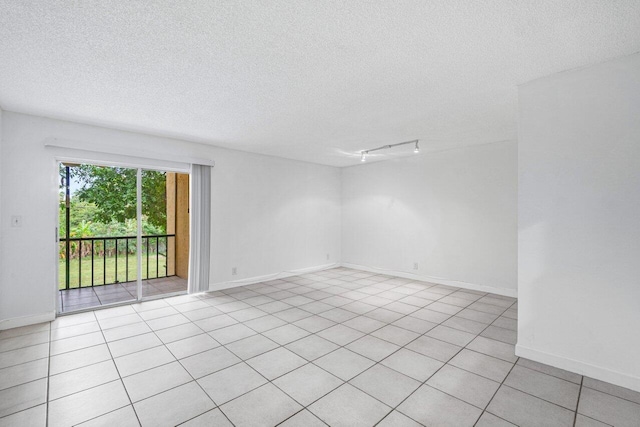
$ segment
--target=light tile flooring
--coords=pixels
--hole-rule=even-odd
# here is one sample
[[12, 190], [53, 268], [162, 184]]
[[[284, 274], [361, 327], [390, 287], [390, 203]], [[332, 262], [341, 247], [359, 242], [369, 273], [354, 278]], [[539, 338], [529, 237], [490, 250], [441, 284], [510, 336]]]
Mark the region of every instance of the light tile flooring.
[[640, 426], [640, 393], [515, 357], [517, 307], [515, 299], [341, 268], [258, 284], [193, 296], [182, 296], [61, 317], [50, 323], [0, 332], [0, 426], [71, 426], [168, 426], [182, 424], [186, 426], [376, 426], [604, 426]]
[[[62, 307], [62, 312], [69, 312], [84, 309], [97, 307], [108, 304], [130, 301], [136, 299], [137, 291], [137, 282], [125, 282], [122, 283], [79, 288], [64, 290], [59, 290], [60, 294]], [[187, 280], [176, 276], [171, 276], [162, 278], [143, 280], [142, 287], [143, 296], [156, 296], [160, 295], [187, 291]]]

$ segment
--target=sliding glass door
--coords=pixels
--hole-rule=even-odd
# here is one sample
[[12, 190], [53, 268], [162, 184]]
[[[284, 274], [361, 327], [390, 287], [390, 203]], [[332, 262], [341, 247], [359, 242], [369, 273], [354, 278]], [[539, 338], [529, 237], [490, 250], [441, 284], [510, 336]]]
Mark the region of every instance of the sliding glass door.
[[61, 163], [59, 167], [60, 181], [59, 224], [58, 285], [60, 296], [60, 311], [66, 312], [131, 301], [137, 299], [136, 282], [138, 277], [136, 240], [138, 232], [136, 216], [136, 203], [137, 169], [109, 167], [86, 164]]
[[189, 175], [163, 171], [91, 164], [61, 163], [59, 167], [60, 178], [58, 278], [59, 312], [68, 312], [135, 301], [146, 298], [186, 292], [189, 254]]
[[142, 170], [142, 253], [142, 298], [181, 293], [187, 292], [189, 252], [189, 175], [178, 173], [150, 170]]

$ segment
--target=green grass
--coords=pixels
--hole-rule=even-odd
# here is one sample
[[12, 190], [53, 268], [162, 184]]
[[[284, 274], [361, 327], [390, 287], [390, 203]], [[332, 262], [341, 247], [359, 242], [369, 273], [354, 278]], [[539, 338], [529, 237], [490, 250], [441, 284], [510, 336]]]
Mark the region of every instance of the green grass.
[[[78, 259], [72, 259], [70, 262], [70, 288], [78, 288], [79, 270], [81, 268], [82, 282], [82, 287], [91, 286], [92, 277], [91, 268], [91, 258], [89, 254], [88, 258], [83, 256], [81, 266]], [[122, 255], [117, 256], [117, 282], [134, 281], [137, 279], [137, 254], [130, 254], [128, 262], [128, 277], [127, 279], [126, 257]], [[147, 264], [146, 253], [142, 257], [142, 279], [153, 278], [159, 277], [156, 268], [156, 255], [149, 253], [148, 276], [147, 273]], [[96, 255], [94, 258], [93, 281], [94, 285], [101, 285], [104, 283], [105, 259]], [[106, 257], [106, 283], [116, 283], [116, 256]], [[59, 259], [59, 277], [58, 279], [59, 289], [65, 289], [66, 264], [64, 259]], [[164, 278], [165, 274], [166, 259], [164, 255], [160, 254], [158, 261], [159, 276]]]

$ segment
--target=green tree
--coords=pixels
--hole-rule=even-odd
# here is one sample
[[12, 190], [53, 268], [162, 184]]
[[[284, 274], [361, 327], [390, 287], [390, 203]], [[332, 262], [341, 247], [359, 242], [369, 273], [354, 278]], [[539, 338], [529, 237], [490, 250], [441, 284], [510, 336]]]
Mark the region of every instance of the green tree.
[[[113, 222], [124, 223], [129, 219], [136, 217], [136, 169], [113, 167], [103, 167], [91, 165], [80, 165], [69, 168], [72, 179], [81, 185], [75, 192], [72, 198], [95, 206], [95, 211], [90, 212], [92, 217], [89, 221], [109, 224]], [[148, 222], [162, 231], [166, 230], [166, 173], [157, 171], [143, 170], [142, 175], [142, 205], [143, 213]], [[61, 168], [61, 175], [64, 176], [64, 168]]]
[[[97, 207], [92, 203], [81, 201], [76, 197], [72, 197], [70, 204], [70, 233], [73, 235], [75, 229], [79, 227], [82, 223], [86, 223], [92, 228], [96, 218]], [[61, 192], [59, 204], [59, 218], [60, 222], [59, 227], [59, 232], [61, 237], [65, 236], [66, 228], [66, 210], [64, 194]]]

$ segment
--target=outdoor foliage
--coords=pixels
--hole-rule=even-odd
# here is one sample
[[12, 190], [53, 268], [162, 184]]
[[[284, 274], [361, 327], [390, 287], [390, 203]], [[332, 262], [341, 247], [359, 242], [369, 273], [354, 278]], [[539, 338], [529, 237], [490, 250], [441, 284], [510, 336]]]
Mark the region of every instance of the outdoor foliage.
[[[80, 188], [76, 190], [72, 198], [78, 198], [80, 202], [85, 202], [92, 205], [96, 208], [90, 212], [76, 213], [79, 216], [91, 214], [91, 218], [82, 218], [86, 221], [97, 223], [109, 224], [113, 222], [124, 223], [127, 219], [136, 218], [136, 169], [113, 167], [102, 167], [91, 165], [80, 165], [69, 168], [72, 179], [80, 184]], [[157, 171], [142, 170], [142, 205], [143, 213], [150, 224], [163, 230], [166, 226], [166, 173]], [[61, 176], [64, 176], [64, 168], [61, 168]]]
[[[135, 236], [137, 232], [136, 209], [136, 169], [100, 167], [88, 165], [70, 167], [71, 180], [80, 184], [80, 188], [76, 188], [70, 199], [70, 224], [69, 237], [74, 238], [121, 236]], [[151, 171], [143, 171], [142, 204], [143, 202], [142, 235], [166, 234], [166, 177], [163, 172]], [[70, 242], [70, 259], [90, 256], [92, 251], [97, 254], [106, 253], [108, 257], [115, 254], [136, 253], [136, 241], [119, 241], [116, 249], [114, 240], [107, 243], [106, 248], [100, 240], [94, 246], [89, 242], [84, 242], [81, 248], [78, 242]], [[64, 239], [66, 233], [66, 211], [64, 191], [61, 190], [59, 208], [59, 236]], [[63, 244], [60, 248], [60, 258], [64, 259], [67, 254]], [[60, 176], [65, 177], [65, 167], [60, 167]], [[149, 251], [156, 251], [155, 245], [151, 241]]]

